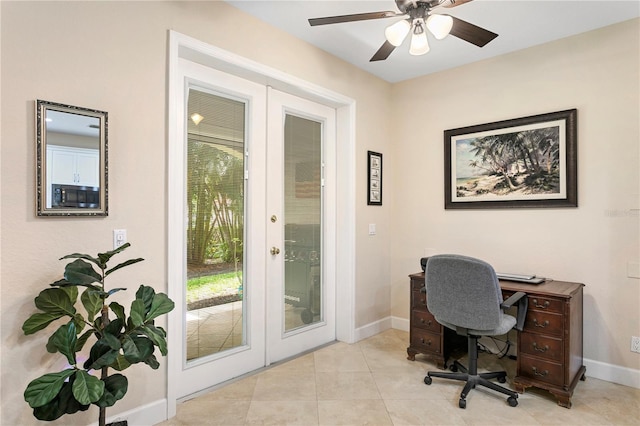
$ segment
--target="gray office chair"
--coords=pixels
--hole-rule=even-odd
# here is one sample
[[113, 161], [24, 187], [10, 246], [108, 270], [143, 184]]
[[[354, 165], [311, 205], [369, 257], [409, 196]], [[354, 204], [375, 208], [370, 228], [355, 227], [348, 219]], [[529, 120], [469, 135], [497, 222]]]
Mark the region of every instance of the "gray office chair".
[[[430, 385], [433, 377], [457, 380], [466, 382], [459, 399], [459, 408], [466, 408], [466, 397], [470, 390], [480, 385], [508, 395], [507, 403], [513, 407], [518, 406], [517, 393], [490, 381], [495, 378], [501, 383], [506, 383], [506, 371], [483, 373], [477, 373], [478, 345], [478, 337], [483, 336], [504, 335], [513, 328], [521, 330], [525, 320], [527, 299], [524, 292], [516, 292], [504, 302], [498, 279], [494, 270], [489, 264], [481, 260], [459, 255], [437, 255], [429, 258], [426, 265], [425, 276], [428, 309], [439, 323], [467, 337], [468, 347], [468, 368], [456, 361], [450, 369], [454, 372], [429, 371], [424, 379], [425, 384]], [[503, 313], [503, 309], [508, 308], [518, 302], [518, 319]]]

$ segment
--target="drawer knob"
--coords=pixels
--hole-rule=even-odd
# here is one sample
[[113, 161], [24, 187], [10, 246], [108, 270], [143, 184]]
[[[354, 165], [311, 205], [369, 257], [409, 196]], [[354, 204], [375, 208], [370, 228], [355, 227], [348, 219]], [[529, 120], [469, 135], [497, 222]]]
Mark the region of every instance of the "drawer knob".
[[545, 309], [549, 307], [550, 303], [548, 300], [545, 300], [543, 304], [539, 304], [537, 297], [536, 299], [535, 297], [532, 301], [535, 307], [541, 309]]
[[430, 326], [432, 325], [432, 321], [430, 320], [429, 320], [425, 322], [425, 320], [426, 319], [422, 318], [420, 320], [422, 324], [427, 324], [425, 325]]
[[550, 321], [546, 320], [542, 323], [538, 323], [537, 318], [534, 318], [533, 320], [534, 326], [544, 328], [548, 326], [549, 326], [549, 322]]
[[421, 338], [421, 343], [425, 345], [430, 346], [431, 344], [431, 340], [424, 341], [426, 340], [423, 338]]
[[533, 345], [533, 349], [537, 351], [542, 353], [546, 352], [549, 348], [549, 346], [548, 345], [544, 345], [544, 347], [538, 347], [537, 343], [535, 342], [533, 342], [532, 347]]
[[539, 372], [535, 366], [531, 368], [533, 369], [532, 370], [535, 375], [543, 377], [548, 375], [549, 374], [548, 370], [546, 370]]

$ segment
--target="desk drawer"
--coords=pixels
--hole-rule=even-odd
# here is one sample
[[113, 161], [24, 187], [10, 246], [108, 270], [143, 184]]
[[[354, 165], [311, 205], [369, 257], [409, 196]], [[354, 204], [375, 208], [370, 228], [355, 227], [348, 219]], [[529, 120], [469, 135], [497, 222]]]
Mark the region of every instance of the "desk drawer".
[[441, 333], [441, 326], [435, 319], [431, 313], [427, 311], [417, 310], [412, 310], [411, 325], [422, 329], [429, 330], [435, 333]]
[[563, 312], [564, 302], [563, 300], [546, 297], [538, 295], [533, 295], [528, 297], [528, 308], [531, 310], [537, 310], [562, 314]]
[[441, 335], [428, 332], [428, 331], [413, 327], [411, 331], [411, 346], [423, 352], [428, 352], [438, 354], [442, 354], [441, 341]]
[[521, 347], [518, 349], [522, 352], [554, 361], [562, 362], [562, 355], [563, 343], [560, 338], [554, 338], [549, 336], [545, 336], [533, 333], [522, 332], [520, 335], [520, 343]]
[[520, 370], [518, 374], [534, 380], [548, 383], [553, 385], [562, 386], [564, 385], [564, 369], [562, 364], [557, 362], [547, 361], [529, 356], [530, 355], [520, 354]]
[[529, 310], [527, 313], [524, 328], [527, 331], [538, 333], [550, 334], [560, 336], [563, 334], [563, 315], [554, 313], [535, 311], [537, 310]]
[[411, 306], [412, 310], [417, 309], [427, 311], [426, 300], [426, 293], [414, 290], [411, 295]]
[[412, 290], [416, 290], [418, 291], [425, 286], [425, 282], [424, 278], [420, 279], [416, 278], [412, 278], [411, 281], [411, 288]]

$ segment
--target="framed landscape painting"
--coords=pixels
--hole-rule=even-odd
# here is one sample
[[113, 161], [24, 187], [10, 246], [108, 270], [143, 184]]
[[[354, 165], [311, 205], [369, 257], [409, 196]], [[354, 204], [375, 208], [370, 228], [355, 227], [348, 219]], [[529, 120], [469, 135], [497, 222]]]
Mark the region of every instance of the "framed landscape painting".
[[561, 111], [444, 131], [445, 153], [445, 209], [529, 208], [534, 207], [577, 207], [577, 109]]

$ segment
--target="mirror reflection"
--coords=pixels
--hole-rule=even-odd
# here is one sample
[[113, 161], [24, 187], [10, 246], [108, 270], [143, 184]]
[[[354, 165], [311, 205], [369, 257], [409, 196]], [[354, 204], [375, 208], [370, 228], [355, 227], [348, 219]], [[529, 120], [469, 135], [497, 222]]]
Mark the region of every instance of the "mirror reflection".
[[37, 216], [107, 216], [107, 203], [107, 112], [38, 100], [36, 105], [37, 127]]

